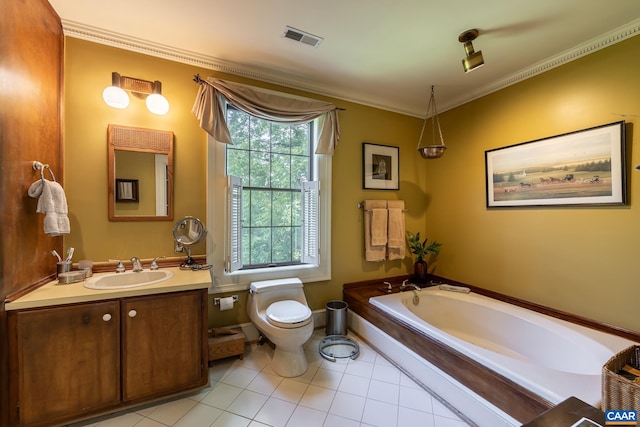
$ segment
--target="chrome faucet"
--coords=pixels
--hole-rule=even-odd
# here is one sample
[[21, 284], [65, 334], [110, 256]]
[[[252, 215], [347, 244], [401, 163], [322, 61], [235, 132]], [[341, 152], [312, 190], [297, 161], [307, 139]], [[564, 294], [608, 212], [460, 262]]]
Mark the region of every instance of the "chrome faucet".
[[109, 262], [117, 262], [116, 273], [122, 273], [126, 271], [126, 270], [125, 266], [121, 260], [117, 260], [109, 259]]
[[403, 280], [403, 281], [399, 288], [400, 292], [402, 292], [408, 289], [409, 288], [416, 289], [414, 290], [420, 291], [421, 289], [419, 286], [413, 283], [408, 283], [407, 284], [408, 280]]
[[132, 257], [131, 260], [133, 267], [133, 272], [141, 272], [143, 269], [141, 261], [136, 257]]

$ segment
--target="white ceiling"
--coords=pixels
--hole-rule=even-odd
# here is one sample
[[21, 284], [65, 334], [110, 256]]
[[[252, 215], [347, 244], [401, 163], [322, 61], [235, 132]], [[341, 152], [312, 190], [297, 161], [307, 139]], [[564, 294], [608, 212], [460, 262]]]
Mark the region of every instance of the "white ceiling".
[[[640, 0], [394, 0], [180, 0], [49, 0], [62, 19], [66, 35], [73, 36], [287, 86], [416, 116], [425, 117], [430, 89], [434, 84], [439, 113], [443, 111], [629, 37], [640, 34]], [[484, 52], [485, 66], [464, 74], [461, 63], [465, 51], [457, 37], [463, 32], [476, 27], [481, 33], [473, 47]], [[303, 45], [283, 37], [286, 25], [324, 38], [318, 47]]]

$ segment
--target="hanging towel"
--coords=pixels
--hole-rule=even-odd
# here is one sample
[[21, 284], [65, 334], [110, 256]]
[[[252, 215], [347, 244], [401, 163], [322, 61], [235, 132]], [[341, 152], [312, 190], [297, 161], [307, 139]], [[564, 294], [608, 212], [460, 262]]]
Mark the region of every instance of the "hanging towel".
[[388, 213], [387, 209], [380, 209], [376, 208], [371, 210], [371, 246], [383, 246], [387, 244], [387, 233]]
[[388, 208], [388, 235], [387, 256], [389, 260], [405, 259], [405, 230], [404, 207], [404, 201], [400, 200], [390, 200], [387, 202]]
[[[366, 200], [363, 202], [364, 218], [365, 261], [384, 261], [386, 257], [386, 209], [387, 205], [386, 200]], [[385, 229], [384, 234], [385, 236], [384, 243], [377, 245], [373, 245], [373, 229], [374, 217], [373, 213], [378, 210], [385, 210]], [[376, 216], [376, 225], [380, 218]]]
[[28, 195], [33, 198], [38, 198], [37, 207], [36, 212], [45, 214], [44, 223], [44, 232], [49, 235], [53, 236], [57, 236], [70, 233], [70, 223], [67, 215], [68, 211], [66, 197], [63, 188], [59, 183], [42, 178], [32, 184], [28, 190]]

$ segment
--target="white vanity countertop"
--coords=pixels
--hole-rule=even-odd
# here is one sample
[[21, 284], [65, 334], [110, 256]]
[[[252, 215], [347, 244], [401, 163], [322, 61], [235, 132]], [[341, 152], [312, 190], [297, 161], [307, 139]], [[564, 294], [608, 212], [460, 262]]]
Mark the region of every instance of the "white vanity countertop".
[[[196, 271], [182, 270], [178, 267], [166, 268], [174, 272], [174, 276], [167, 280], [157, 283], [131, 288], [99, 290], [84, 288], [85, 281], [69, 284], [58, 284], [58, 280], [54, 280], [27, 294], [11, 302], [5, 303], [5, 311], [50, 306], [130, 297], [209, 288], [212, 282], [211, 270], [200, 270]], [[113, 273], [95, 273], [92, 278], [98, 277]]]

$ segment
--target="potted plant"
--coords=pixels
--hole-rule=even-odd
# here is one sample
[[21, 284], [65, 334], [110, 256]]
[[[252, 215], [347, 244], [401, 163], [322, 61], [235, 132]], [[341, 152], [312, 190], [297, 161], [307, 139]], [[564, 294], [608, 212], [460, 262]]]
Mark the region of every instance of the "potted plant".
[[416, 257], [414, 265], [414, 280], [423, 282], [426, 281], [428, 264], [425, 258], [429, 258], [439, 255], [441, 244], [434, 240], [431, 243], [427, 244], [429, 238], [425, 238], [422, 242], [420, 237], [420, 233], [413, 233], [407, 230], [407, 239], [408, 245], [411, 251]]

